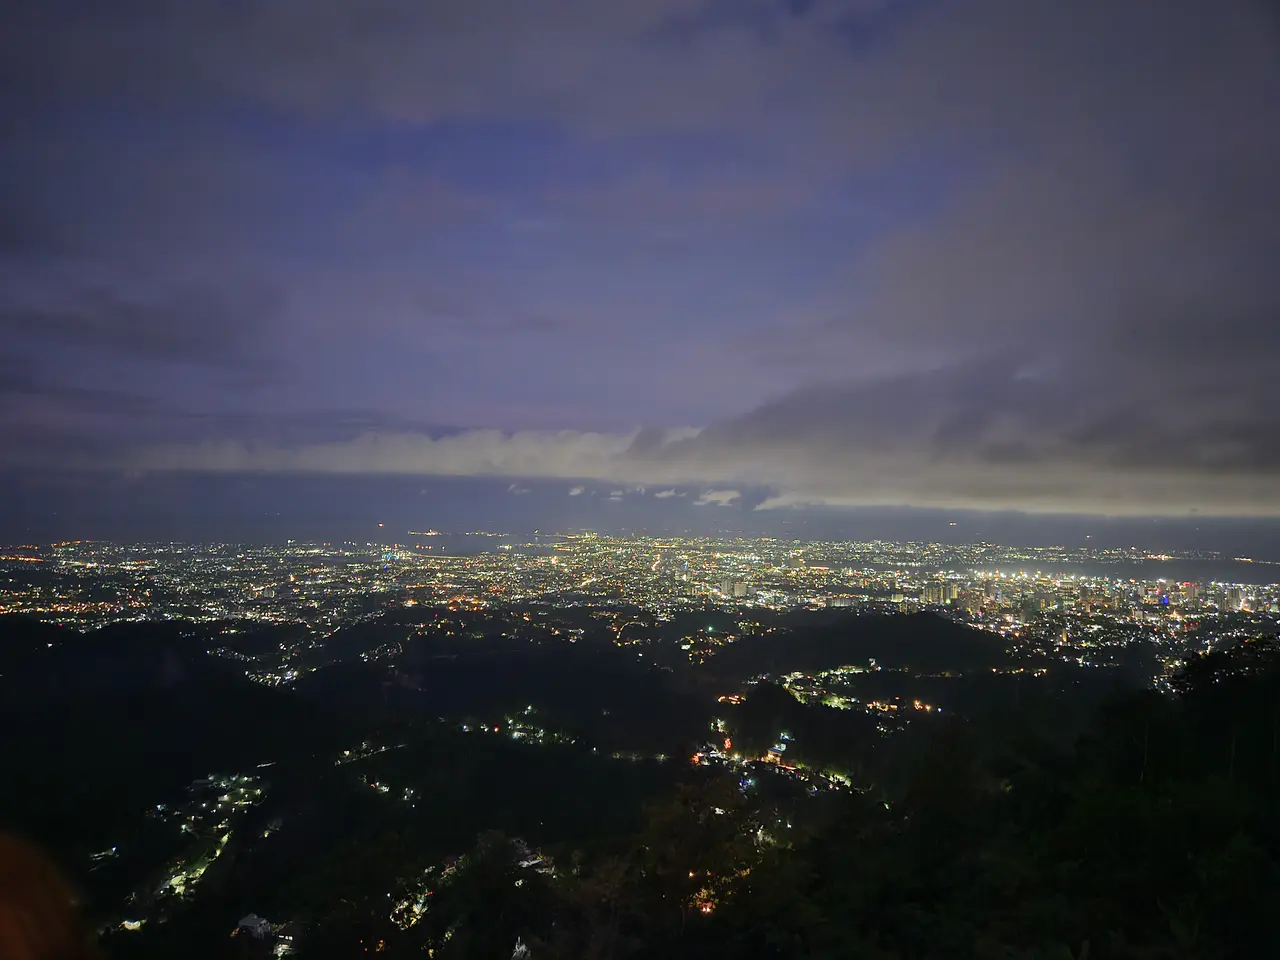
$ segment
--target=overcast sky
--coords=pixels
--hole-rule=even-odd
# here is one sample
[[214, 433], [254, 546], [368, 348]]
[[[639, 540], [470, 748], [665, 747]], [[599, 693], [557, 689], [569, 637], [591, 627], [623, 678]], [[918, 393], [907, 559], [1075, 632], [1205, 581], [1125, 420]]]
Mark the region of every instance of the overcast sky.
[[345, 0], [212, 2], [21, 0], [8, 6], [0, 49], [0, 456], [9, 471], [407, 474], [563, 479], [566, 496], [584, 480], [699, 493], [656, 500], [674, 507], [752, 487], [759, 507], [883, 505], [1135, 515], [1280, 514], [1280, 11], [1271, 0]]

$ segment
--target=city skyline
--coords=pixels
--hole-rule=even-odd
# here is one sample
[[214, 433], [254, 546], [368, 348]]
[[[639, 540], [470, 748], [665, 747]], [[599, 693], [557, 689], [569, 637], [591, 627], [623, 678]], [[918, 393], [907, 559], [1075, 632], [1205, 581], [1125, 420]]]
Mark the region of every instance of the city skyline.
[[704, 515], [758, 515], [760, 524], [833, 522], [869, 507], [956, 514], [1183, 518], [1187, 531], [1210, 519], [1280, 515], [1280, 411], [1270, 379], [1280, 352], [1280, 281], [1270, 261], [1279, 244], [1280, 18], [1265, 0], [1083, 0], [788, 0], [669, 0], [640, 4], [435, 3], [170, 5], [143, 0], [111, 8], [71, 1], [20, 4], [0, 42], [5, 67], [0, 308], [0, 487], [11, 502], [0, 540], [128, 534], [190, 512], [242, 528], [293, 508], [289, 489], [328, 490], [313, 512], [354, 513], [366, 528], [381, 520], [378, 477], [435, 491], [441, 478], [474, 479], [475, 513], [527, 510], [531, 521], [595, 523], [599, 505], [645, 500], [634, 526], [680, 526]]

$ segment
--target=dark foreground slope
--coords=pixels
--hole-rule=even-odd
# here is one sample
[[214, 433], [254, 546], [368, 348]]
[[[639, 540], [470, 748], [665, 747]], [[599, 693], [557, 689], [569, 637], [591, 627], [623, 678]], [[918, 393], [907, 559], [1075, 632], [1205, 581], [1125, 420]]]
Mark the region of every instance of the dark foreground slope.
[[715, 659], [715, 670], [727, 676], [748, 677], [753, 675], [819, 671], [849, 664], [867, 664], [870, 660], [887, 670], [908, 670], [914, 673], [961, 672], [1008, 666], [1010, 661], [1001, 638], [954, 622], [931, 613], [907, 615], [851, 615], [845, 612], [821, 612], [807, 616], [782, 638], [765, 633], [747, 637], [721, 651]]
[[1015, 727], [1000, 733], [959, 719], [932, 727], [925, 737], [903, 741], [901, 787], [839, 794], [799, 830], [784, 831], [730, 781], [692, 784], [653, 808], [630, 846], [609, 856], [578, 861], [556, 876], [524, 880], [502, 838], [484, 837], [455, 874], [438, 884], [427, 918], [406, 932], [371, 914], [333, 924], [332, 937], [309, 948], [308, 956], [354, 956], [369, 943], [392, 955], [452, 957], [505, 956], [518, 936], [536, 957], [698, 957], [1037, 958], [1224, 958], [1280, 955], [1273, 905], [1280, 894], [1280, 832], [1273, 813], [1280, 806], [1280, 650], [1272, 641], [1255, 641], [1192, 664], [1176, 681], [1176, 694], [1137, 693], [1108, 700], [1072, 749], [1059, 750]]
[[[1088, 690], [1070, 670], [1029, 679], [994, 639], [930, 617], [798, 619], [764, 643], [747, 637], [686, 675], [584, 634], [577, 643], [531, 641], [518, 623], [457, 645], [416, 644], [389, 621], [341, 637], [320, 667], [291, 686], [249, 680], [243, 662], [211, 651], [264, 656], [280, 644], [183, 623], [122, 625], [84, 636], [21, 620], [0, 623], [5, 658], [0, 685], [6, 789], [0, 799], [0, 825], [33, 835], [56, 855], [85, 891], [109, 957], [265, 957], [286, 944], [300, 957], [509, 957], [521, 942], [534, 958], [576, 957], [1197, 958], [1280, 955], [1272, 908], [1280, 888], [1280, 649], [1259, 639], [1193, 663], [1176, 679], [1174, 694]], [[715, 697], [727, 678], [826, 670], [872, 657], [885, 669], [853, 678], [879, 694], [922, 677], [967, 707], [888, 728], [874, 714], [801, 701], [775, 682], [747, 683], [731, 705]], [[792, 738], [782, 767], [752, 759], [783, 730]], [[737, 756], [691, 765], [688, 751], [713, 748], [731, 733]], [[273, 922], [264, 938], [229, 934], [250, 911]], [[1064, 733], [1066, 713], [1085, 716], [1082, 735]], [[400, 657], [377, 659], [391, 642], [404, 645]]]

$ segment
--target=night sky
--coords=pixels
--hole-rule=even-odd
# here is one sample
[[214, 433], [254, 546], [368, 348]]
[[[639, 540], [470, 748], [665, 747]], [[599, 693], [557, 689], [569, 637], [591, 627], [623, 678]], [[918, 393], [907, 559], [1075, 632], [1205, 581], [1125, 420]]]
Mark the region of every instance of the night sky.
[[1280, 508], [1280, 8], [1270, 0], [196, 0], [18, 0], [5, 5], [0, 57], [0, 509], [12, 535], [72, 535], [104, 516], [117, 536], [192, 512], [244, 526], [306, 491], [313, 513], [375, 518], [389, 483], [401, 498], [472, 489], [503, 517], [535, 503], [556, 523], [625, 508], [630, 522], [680, 526], [680, 517], [749, 515], [773, 525], [860, 508], [917, 508], [931, 518], [987, 511], [1134, 517], [1276, 517]]

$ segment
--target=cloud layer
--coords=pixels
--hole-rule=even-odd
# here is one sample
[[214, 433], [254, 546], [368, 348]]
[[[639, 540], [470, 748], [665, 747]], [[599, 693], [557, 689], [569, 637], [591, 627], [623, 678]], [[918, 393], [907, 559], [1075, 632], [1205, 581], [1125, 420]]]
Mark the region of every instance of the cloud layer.
[[[1240, 397], [1204, 398], [1188, 408], [1148, 417], [1150, 397], [1139, 393], [1132, 404], [1116, 405], [1114, 394], [1102, 398], [1068, 381], [987, 364], [955, 371], [934, 371], [852, 386], [811, 388], [699, 432], [606, 434], [473, 431], [446, 437], [366, 434], [350, 441], [290, 448], [219, 443], [154, 450], [129, 462], [131, 468], [169, 470], [370, 473], [577, 478], [656, 484], [739, 483], [779, 490], [763, 508], [812, 504], [848, 506], [896, 505], [1135, 515], [1179, 514], [1272, 515], [1279, 513], [1276, 416], [1264, 406], [1221, 411], [1214, 403], [1234, 404]], [[728, 505], [741, 500], [736, 488], [704, 491], [696, 504]]]
[[644, 3], [378, 0], [372, 3], [19, 3], [0, 38], [8, 83], [0, 94], [1, 160], [12, 173], [0, 187], [0, 325], [12, 364], [0, 368], [0, 442], [11, 465], [157, 471], [371, 473], [583, 479], [670, 489], [689, 484], [714, 493], [767, 487], [766, 508], [815, 503], [1144, 514], [1280, 513], [1280, 275], [1273, 263], [1280, 246], [1280, 16], [1266, 0], [974, 0], [964, 4], [915, 0], [656, 0]]

